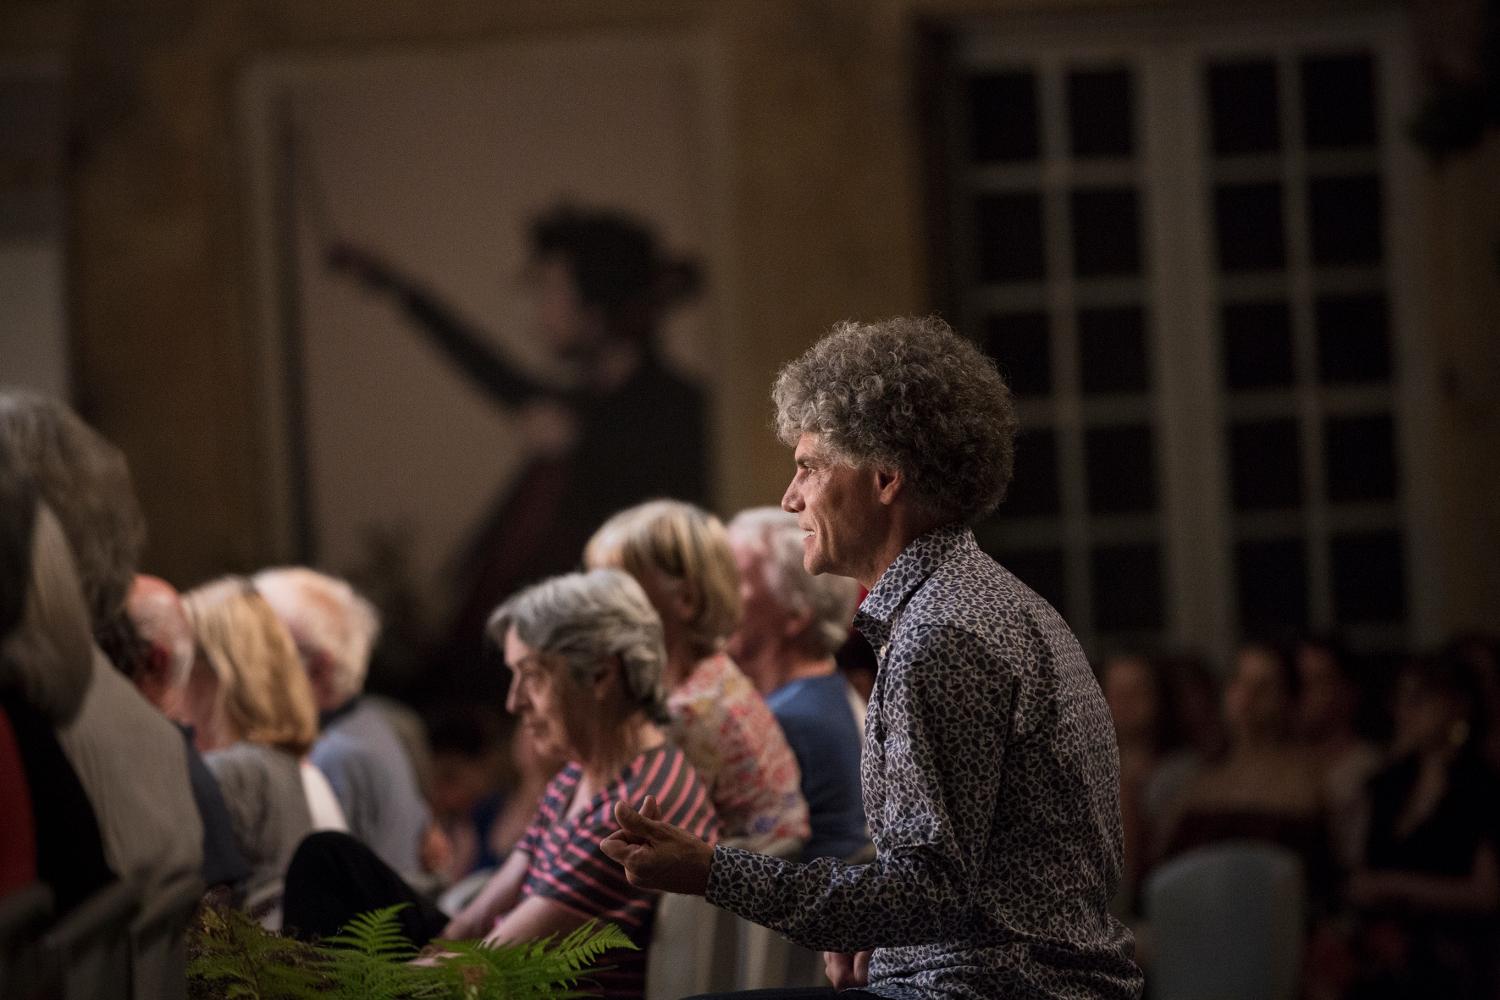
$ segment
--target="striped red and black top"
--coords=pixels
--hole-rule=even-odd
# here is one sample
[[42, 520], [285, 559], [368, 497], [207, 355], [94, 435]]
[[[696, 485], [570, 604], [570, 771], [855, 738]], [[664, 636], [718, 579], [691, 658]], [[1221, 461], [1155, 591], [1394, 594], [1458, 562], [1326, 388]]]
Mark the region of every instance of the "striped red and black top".
[[642, 997], [645, 983], [646, 952], [659, 893], [630, 885], [621, 866], [603, 854], [598, 843], [619, 828], [614, 816], [614, 804], [622, 799], [638, 806], [647, 794], [655, 796], [663, 819], [710, 842], [716, 841], [720, 827], [706, 789], [681, 751], [670, 743], [642, 752], [575, 817], [565, 817], [582, 775], [578, 763], [570, 763], [548, 784], [537, 815], [516, 848], [532, 857], [522, 894], [544, 896], [584, 916], [617, 925], [641, 950], [613, 950], [598, 959], [610, 969], [591, 974], [585, 987], [611, 1000]]

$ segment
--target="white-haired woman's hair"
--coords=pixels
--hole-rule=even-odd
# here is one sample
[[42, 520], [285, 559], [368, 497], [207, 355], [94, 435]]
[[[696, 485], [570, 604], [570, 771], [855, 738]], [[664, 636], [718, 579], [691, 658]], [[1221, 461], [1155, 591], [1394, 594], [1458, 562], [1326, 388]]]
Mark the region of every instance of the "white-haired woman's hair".
[[306, 567], [281, 567], [260, 571], [253, 579], [254, 586], [285, 624], [300, 648], [325, 653], [333, 667], [333, 684], [341, 702], [353, 697], [363, 689], [372, 650], [380, 630], [380, 618], [373, 605], [342, 580]]
[[859, 585], [850, 578], [829, 574], [811, 575], [804, 569], [802, 532], [794, 515], [772, 506], [743, 510], [727, 525], [731, 543], [747, 546], [759, 556], [768, 591], [790, 614], [809, 614], [810, 622], [801, 639], [817, 656], [831, 655], [841, 647], [847, 638], [859, 595]]
[[666, 658], [661, 620], [638, 582], [629, 573], [613, 568], [555, 576], [518, 592], [490, 616], [486, 631], [493, 641], [503, 647], [508, 630], [514, 628], [520, 640], [537, 651], [559, 657], [566, 663], [571, 683], [586, 685], [597, 671], [600, 660], [619, 657], [626, 695], [655, 722], [668, 721], [661, 678]]
[[37, 503], [31, 525], [29, 568], [22, 615], [0, 652], [0, 685], [18, 687], [27, 701], [58, 727], [70, 722], [80, 709], [90, 683], [94, 652], [88, 610], [62, 524], [45, 503]]

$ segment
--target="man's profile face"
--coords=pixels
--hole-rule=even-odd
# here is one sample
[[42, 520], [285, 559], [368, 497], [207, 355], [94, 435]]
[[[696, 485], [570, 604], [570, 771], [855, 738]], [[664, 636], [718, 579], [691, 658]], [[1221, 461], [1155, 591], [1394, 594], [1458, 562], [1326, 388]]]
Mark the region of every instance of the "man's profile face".
[[803, 433], [795, 449], [796, 473], [782, 500], [783, 509], [798, 516], [798, 525], [804, 532], [803, 544], [804, 568], [811, 574], [829, 573], [852, 577], [869, 586], [880, 535], [879, 522], [882, 514], [875, 471], [840, 463], [831, 456], [817, 433]]

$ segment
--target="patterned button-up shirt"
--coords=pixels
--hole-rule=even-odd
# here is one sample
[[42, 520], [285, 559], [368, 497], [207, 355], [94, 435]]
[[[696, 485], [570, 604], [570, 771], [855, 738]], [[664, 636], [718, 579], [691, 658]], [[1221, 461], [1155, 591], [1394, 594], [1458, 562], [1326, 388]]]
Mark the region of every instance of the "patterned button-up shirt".
[[1129, 933], [1107, 910], [1121, 873], [1118, 759], [1112, 723], [1088, 663], [1066, 623], [1047, 603], [979, 549], [971, 531], [952, 525], [914, 539], [886, 570], [861, 607], [856, 624], [881, 656], [868, 713], [862, 770], [864, 804], [878, 858], [857, 867], [825, 858], [801, 865], [720, 846], [714, 851], [707, 894], [709, 901], [811, 948], [849, 952], [874, 948], [868, 990], [882, 997], [993, 1000], [1020, 998], [1134, 998], [1143, 988]]

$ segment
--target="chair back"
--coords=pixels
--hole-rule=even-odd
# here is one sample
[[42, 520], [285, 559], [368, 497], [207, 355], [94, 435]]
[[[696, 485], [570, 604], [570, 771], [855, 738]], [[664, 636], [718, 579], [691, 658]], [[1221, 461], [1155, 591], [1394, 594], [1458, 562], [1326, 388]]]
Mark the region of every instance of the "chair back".
[[1145, 911], [1150, 924], [1151, 953], [1149, 991], [1154, 1000], [1294, 1000], [1298, 995], [1304, 931], [1305, 890], [1301, 863], [1292, 852], [1272, 844], [1237, 840], [1196, 849], [1167, 863], [1150, 876], [1145, 886]]
[[0, 998], [22, 998], [31, 996], [37, 988], [41, 971], [38, 941], [53, 911], [53, 898], [51, 890], [44, 883], [34, 882], [0, 897]]
[[738, 939], [738, 918], [709, 904], [703, 897], [665, 893], [658, 903], [647, 960], [646, 1000], [674, 1000], [698, 994], [732, 992], [736, 987]]
[[140, 909], [138, 892], [127, 883], [117, 880], [100, 889], [64, 916], [45, 933], [42, 939], [43, 960], [49, 982], [62, 984], [56, 995], [65, 1000], [91, 1000], [95, 998], [129, 996], [132, 992], [132, 925]]
[[134, 995], [141, 1000], [186, 1000], [186, 940], [188, 924], [202, 897], [204, 887], [199, 879], [190, 879], [169, 893], [164, 893], [138, 914], [131, 927]]

